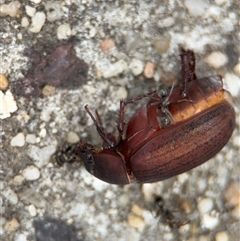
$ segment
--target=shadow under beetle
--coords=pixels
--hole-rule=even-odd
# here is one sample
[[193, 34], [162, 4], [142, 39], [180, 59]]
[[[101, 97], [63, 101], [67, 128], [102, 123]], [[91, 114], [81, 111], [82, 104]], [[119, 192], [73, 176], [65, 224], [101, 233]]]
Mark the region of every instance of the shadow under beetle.
[[[198, 79], [195, 74], [195, 59], [193, 51], [186, 51], [181, 54], [182, 78], [180, 86], [170, 88], [161, 85], [157, 91], [142, 95], [130, 100], [120, 100], [119, 118], [116, 127], [119, 135], [117, 140], [113, 134], [104, 132], [100, 122], [93, 116], [87, 105], [85, 108], [95, 125], [98, 133], [103, 141], [102, 148], [95, 148], [91, 144], [80, 141], [79, 143], [58, 155], [58, 163], [62, 164], [68, 161], [68, 156], [73, 154], [76, 157], [80, 157], [89, 173], [106, 182], [113, 184], [128, 184], [133, 182], [148, 183], [160, 181], [185, 172], [207, 161], [221, 150], [228, 141], [232, 134], [235, 124], [235, 114], [230, 93], [223, 89], [222, 77], [218, 75]], [[145, 97], [150, 97], [149, 101], [145, 104], [133, 115], [128, 124], [124, 122], [124, 110], [128, 104], [135, 102]]]

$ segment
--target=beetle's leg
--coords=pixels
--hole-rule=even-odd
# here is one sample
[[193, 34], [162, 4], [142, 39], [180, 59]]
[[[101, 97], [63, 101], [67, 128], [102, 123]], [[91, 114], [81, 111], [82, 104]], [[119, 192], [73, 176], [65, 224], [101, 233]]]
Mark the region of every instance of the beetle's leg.
[[109, 138], [109, 135], [105, 133], [104, 133], [103, 129], [101, 125], [92, 114], [88, 108], [87, 104], [85, 107], [85, 109], [93, 121], [96, 127], [97, 131], [102, 139], [107, 148], [114, 148], [116, 144], [116, 141], [112, 139], [114, 138]]
[[120, 100], [120, 102], [119, 117], [117, 125], [117, 129], [119, 133], [121, 138], [124, 139], [123, 137], [125, 125], [124, 119], [124, 115], [125, 109], [127, 105], [133, 103], [146, 97], [148, 97], [153, 95], [158, 91], [153, 91], [148, 93], [140, 95], [134, 98], [126, 100]]
[[184, 99], [187, 95], [187, 88], [188, 82], [189, 82], [196, 79], [195, 68], [195, 57], [193, 51], [189, 51], [191, 50], [184, 52], [181, 55], [180, 53], [181, 61], [181, 70], [182, 74], [183, 88], [182, 96]]

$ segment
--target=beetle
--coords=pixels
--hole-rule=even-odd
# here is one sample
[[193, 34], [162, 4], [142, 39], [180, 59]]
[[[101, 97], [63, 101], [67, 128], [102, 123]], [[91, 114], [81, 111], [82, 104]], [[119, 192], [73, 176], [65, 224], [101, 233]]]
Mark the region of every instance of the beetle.
[[[193, 51], [188, 50], [181, 54], [182, 77], [180, 85], [169, 87], [162, 85], [155, 91], [141, 95], [133, 99], [120, 101], [119, 117], [116, 128], [119, 134], [117, 139], [112, 133], [105, 133], [100, 123], [93, 115], [86, 104], [85, 109], [93, 121], [97, 131], [101, 138], [103, 143], [101, 148], [97, 148], [88, 143], [81, 141], [74, 147], [74, 155], [82, 160], [88, 172], [105, 182], [122, 185], [135, 182], [142, 183], [148, 183], [160, 181], [174, 176], [190, 170], [195, 167], [207, 161], [215, 155], [225, 146], [232, 134], [235, 124], [235, 114], [230, 93], [223, 88], [222, 78], [220, 75], [205, 77], [198, 79], [195, 73], [195, 57]], [[130, 119], [127, 125], [124, 120], [124, 113], [126, 106], [139, 100], [147, 97], [150, 98]], [[59, 154], [58, 161], [60, 164], [66, 162], [66, 158]]]

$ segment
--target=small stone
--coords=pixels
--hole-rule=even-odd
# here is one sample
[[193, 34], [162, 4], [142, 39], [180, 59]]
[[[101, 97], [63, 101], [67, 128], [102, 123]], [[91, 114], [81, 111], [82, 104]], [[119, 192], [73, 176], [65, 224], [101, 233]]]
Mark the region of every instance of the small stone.
[[127, 69], [127, 64], [124, 60], [120, 60], [118, 61], [113, 64], [111, 64], [107, 66], [103, 69], [103, 73], [102, 74], [104, 78], [110, 78], [116, 76], [117, 76], [122, 73]]
[[71, 144], [73, 144], [79, 142], [80, 138], [79, 137], [75, 132], [69, 131], [67, 134], [67, 142]]
[[143, 62], [137, 59], [132, 59], [130, 63], [129, 67], [131, 70], [134, 76], [140, 75], [143, 71], [144, 66]]
[[38, 168], [32, 165], [33, 166], [29, 166], [22, 171], [22, 175], [27, 181], [31, 181], [36, 180], [40, 177], [40, 172]]
[[57, 30], [57, 38], [60, 40], [67, 39], [71, 36], [72, 30], [71, 32], [71, 28], [69, 24], [63, 24], [59, 26]]
[[216, 233], [215, 237], [215, 241], [230, 241], [230, 239], [228, 233], [225, 231], [220, 232]]
[[13, 185], [18, 186], [22, 185], [22, 184], [24, 181], [24, 177], [21, 175], [17, 175], [13, 178], [12, 183]]
[[240, 61], [239, 63], [235, 65], [233, 71], [234, 69], [234, 73], [238, 76], [240, 76]]
[[134, 204], [131, 209], [131, 212], [136, 215], [141, 216], [142, 216], [142, 212], [143, 212], [141, 207], [135, 204]]
[[27, 238], [25, 234], [17, 234], [14, 240], [15, 241], [27, 241]]
[[205, 198], [201, 200], [198, 204], [198, 208], [199, 212], [203, 213], [207, 213], [211, 211], [213, 207], [214, 204], [212, 199], [208, 198]]
[[45, 8], [47, 12], [47, 19], [49, 22], [53, 22], [57, 20], [59, 20], [63, 17], [63, 13], [64, 14], [62, 10], [61, 3], [48, 1], [47, 3], [46, 1]]
[[159, 20], [157, 23], [157, 24], [159, 28], [165, 28], [170, 27], [174, 25], [174, 19], [171, 17], [167, 17], [167, 18]]
[[215, 3], [218, 5], [222, 5], [228, 2], [228, 0], [215, 0]]
[[145, 225], [144, 219], [142, 217], [134, 215], [129, 215], [128, 218], [128, 224], [132, 227], [140, 229], [142, 229]]
[[0, 73], [0, 90], [6, 90], [8, 87], [8, 80], [5, 75]]
[[205, 10], [209, 7], [209, 3], [207, 1], [203, 0], [194, 0], [196, 1], [189, 0], [185, 0], [184, 3], [186, 7], [188, 10], [189, 14], [195, 17], [201, 16], [202, 15], [207, 11]]
[[226, 55], [221, 52], [217, 51], [213, 52], [210, 55], [206, 57], [205, 62], [209, 64], [212, 67], [216, 69], [217, 69], [225, 65], [228, 61], [228, 59]]
[[8, 15], [12, 17], [17, 17], [19, 14], [19, 10], [21, 6], [21, 3], [18, 1], [14, 1], [7, 4], [1, 4], [0, 7], [0, 16]]
[[1, 90], [0, 93], [0, 119], [4, 119], [10, 117], [11, 115], [9, 114], [15, 112], [18, 108], [17, 109], [16, 101], [15, 101], [13, 96], [11, 92], [9, 90], [4, 94]]
[[42, 128], [39, 133], [39, 137], [44, 138], [46, 137], [47, 133], [46, 129], [44, 128]]
[[181, 206], [185, 213], [187, 213], [187, 214], [191, 212], [192, 209], [191, 204], [188, 200], [183, 200], [181, 204]]
[[20, 224], [16, 218], [14, 218], [6, 222], [5, 226], [4, 227], [7, 232], [14, 232], [18, 230], [20, 226]]
[[100, 46], [101, 49], [104, 54], [108, 54], [113, 47], [115, 47], [115, 42], [111, 39], [107, 39], [103, 41]]
[[203, 227], [204, 227], [211, 230], [218, 226], [219, 222], [218, 218], [217, 217], [213, 217], [207, 214], [204, 214], [202, 219], [202, 223]]
[[10, 143], [11, 146], [21, 147], [25, 145], [25, 137], [23, 133], [19, 133], [14, 137], [13, 137]]
[[226, 89], [230, 92], [232, 96], [237, 97], [239, 95], [240, 89], [240, 78], [234, 74], [232, 73], [227, 72], [224, 77], [224, 78], [226, 85]]
[[55, 95], [55, 90], [57, 89], [53, 86], [47, 85], [43, 87], [42, 92], [43, 96], [51, 96]]
[[121, 99], [126, 99], [128, 95], [126, 88], [123, 87], [119, 87], [115, 93], [115, 95], [116, 99], [120, 100]]
[[34, 217], [37, 215], [37, 211], [35, 206], [32, 204], [28, 206], [28, 209], [31, 216]]
[[46, 17], [45, 13], [41, 12], [36, 12], [36, 13], [32, 18], [32, 23], [29, 30], [34, 33], [39, 33], [41, 30], [45, 22], [46, 18]]
[[92, 27], [89, 32], [89, 34], [90, 38], [96, 37], [95, 36], [97, 32], [96, 28]]
[[29, 24], [29, 21], [27, 17], [23, 17], [21, 21], [21, 26], [25, 28], [29, 26], [30, 22]]
[[28, 16], [33, 17], [34, 16], [36, 12], [36, 8], [32, 7], [28, 5], [26, 5], [25, 8], [26, 12]]
[[155, 49], [159, 54], [163, 54], [167, 52], [170, 46], [170, 40], [166, 38], [158, 38], [154, 40], [153, 45]]
[[147, 78], [153, 78], [154, 74], [154, 69], [155, 67], [153, 63], [151, 62], [147, 62], [144, 69], [144, 76]]
[[3, 196], [12, 204], [15, 205], [18, 203], [18, 198], [17, 194], [11, 189], [9, 188], [2, 191]]
[[129, 200], [129, 195], [128, 195], [125, 193], [123, 194], [118, 197], [118, 201], [119, 205], [122, 205], [120, 206], [124, 207], [128, 204]]
[[29, 0], [32, 2], [36, 4], [38, 4], [42, 1], [40, 0]]
[[35, 144], [36, 142], [36, 135], [32, 134], [27, 134], [26, 137], [26, 142], [31, 144]]

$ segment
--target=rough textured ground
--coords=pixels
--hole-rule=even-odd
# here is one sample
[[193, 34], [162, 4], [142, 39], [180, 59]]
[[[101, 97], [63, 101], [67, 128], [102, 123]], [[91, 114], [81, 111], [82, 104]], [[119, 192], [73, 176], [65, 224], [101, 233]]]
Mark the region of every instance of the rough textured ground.
[[[103, 183], [89, 174], [81, 164], [57, 166], [53, 154], [67, 141], [76, 140], [76, 133], [80, 138], [100, 146], [100, 141], [91, 120], [86, 114], [83, 107], [87, 103], [92, 110], [97, 109], [109, 132], [114, 130], [120, 98], [129, 98], [154, 89], [162, 82], [170, 82], [174, 79], [180, 79], [179, 51], [181, 47], [195, 50], [197, 62], [197, 73], [199, 77], [220, 74], [225, 77], [227, 88], [232, 92], [235, 109], [239, 117], [239, 6], [238, 1], [201, 1], [114, 1], [68, 0], [59, 2], [51, 11], [46, 9], [46, 1], [34, 1], [23, 2], [18, 12], [12, 16], [0, 16], [0, 72], [6, 75], [9, 81], [9, 90], [13, 89], [14, 83], [25, 76], [31, 66], [31, 59], [24, 54], [36, 49], [44, 54], [47, 48], [66, 42], [62, 35], [74, 35], [78, 39], [74, 45], [78, 56], [88, 63], [90, 68], [87, 83], [75, 89], [55, 89], [55, 95], [38, 98], [26, 98], [13, 95], [18, 108], [10, 117], [1, 120], [0, 173], [0, 197], [1, 211], [0, 236], [2, 240], [28, 241], [37, 240], [69, 240], [104, 241], [119, 240], [140, 241], [201, 240], [218, 241], [229, 240], [236, 241], [240, 239], [239, 226], [240, 215], [239, 152], [240, 142], [238, 117], [235, 131], [228, 144], [212, 159], [198, 168], [168, 180], [153, 184], [119, 186]], [[182, 218], [188, 218], [190, 222], [178, 229], [172, 229], [156, 217], [156, 208], [153, 203], [154, 195], [161, 195], [167, 208], [175, 212]], [[53, 12], [60, 8], [59, 19], [50, 22], [51, 18], [47, 18], [41, 30], [35, 30], [35, 26], [31, 26], [33, 11], [45, 13]], [[154, 78], [146, 79], [143, 72], [135, 76], [137, 70], [149, 61], [155, 64]], [[100, 46], [105, 39], [112, 39], [116, 47], [108, 54], [104, 54]], [[137, 109], [136, 104], [128, 107], [126, 120]], [[66, 30], [57, 34], [58, 27], [64, 24], [69, 24]], [[111, 76], [111, 68], [120, 72], [115, 76]], [[117, 70], [115, 64], [120, 60]], [[0, 1], [7, 4], [11, 1]]]

